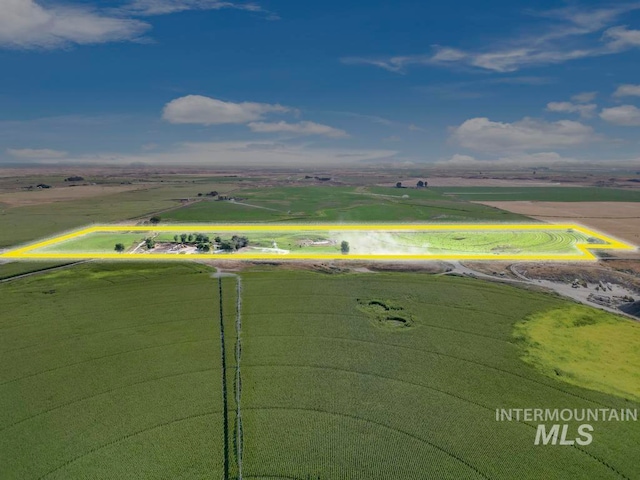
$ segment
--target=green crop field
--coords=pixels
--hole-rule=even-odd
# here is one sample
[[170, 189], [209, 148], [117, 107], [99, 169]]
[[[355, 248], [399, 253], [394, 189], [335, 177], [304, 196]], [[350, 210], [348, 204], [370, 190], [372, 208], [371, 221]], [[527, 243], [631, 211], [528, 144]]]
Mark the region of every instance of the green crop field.
[[640, 189], [620, 189], [596, 187], [434, 187], [430, 189], [450, 198], [457, 198], [472, 201], [537, 201], [560, 202], [640, 202]]
[[143, 478], [162, 476], [169, 478], [219, 478], [222, 471], [222, 414], [220, 387], [221, 374], [217, 292], [207, 270], [198, 266], [151, 266], [131, 265], [130, 267], [82, 266], [0, 285], [0, 302], [2, 306], [0, 346], [3, 361], [0, 365], [0, 460], [2, 479]]
[[28, 262], [20, 261], [22, 262], [0, 263], [0, 280], [12, 278], [18, 276], [47, 270], [69, 264], [69, 262]]
[[[12, 206], [0, 204], [0, 248], [18, 244], [70, 229], [95, 223], [119, 221], [138, 217], [171, 208], [179, 207], [181, 198], [193, 198], [200, 192], [216, 189], [222, 192], [233, 189], [233, 185], [227, 184], [196, 183], [183, 185], [156, 185], [143, 189], [80, 199], [21, 206]], [[41, 192], [30, 192], [35, 195]]]
[[207, 200], [169, 212], [162, 218], [179, 222], [205, 222], [210, 223], [235, 221], [252, 222], [312, 221], [319, 222], [373, 222], [378, 221], [393, 222], [436, 221], [444, 222], [497, 221], [525, 221], [526, 217], [501, 210], [446, 197], [430, 189], [419, 190], [376, 187], [276, 187], [257, 189], [245, 189], [233, 192], [241, 199], [235, 202]]
[[[243, 222], [316, 221], [328, 222], [415, 221], [467, 222], [472, 221], [526, 221], [526, 217], [494, 208], [475, 204], [442, 195], [434, 190], [399, 189], [378, 187], [269, 187], [257, 189], [244, 186], [242, 180], [235, 177], [223, 178], [213, 177], [181, 182], [163, 185], [158, 182], [143, 189], [79, 199], [20, 206], [0, 205], [0, 247], [11, 246], [70, 229], [95, 223], [103, 223], [135, 218], [160, 212], [163, 218], [170, 221], [219, 223], [236, 222], [241, 218]], [[196, 195], [212, 191], [241, 198], [237, 202], [217, 201]], [[201, 201], [180, 208], [181, 198]], [[410, 198], [401, 198], [405, 193]], [[33, 191], [34, 196], [41, 192]]]
[[637, 424], [621, 422], [596, 423], [593, 444], [577, 447], [534, 447], [534, 423], [495, 421], [495, 408], [639, 408], [639, 403], [551, 378], [524, 360], [526, 344], [514, 336], [514, 327], [525, 319], [549, 311], [575, 308], [556, 297], [472, 279], [407, 273], [330, 275], [263, 268], [242, 272], [240, 285], [236, 277], [212, 278], [209, 268], [196, 264], [88, 264], [0, 284], [0, 352], [0, 461], [3, 479], [136, 478], [237, 478], [241, 467], [243, 478], [313, 479], [348, 478], [631, 479], [640, 475], [636, 457], [640, 434]]

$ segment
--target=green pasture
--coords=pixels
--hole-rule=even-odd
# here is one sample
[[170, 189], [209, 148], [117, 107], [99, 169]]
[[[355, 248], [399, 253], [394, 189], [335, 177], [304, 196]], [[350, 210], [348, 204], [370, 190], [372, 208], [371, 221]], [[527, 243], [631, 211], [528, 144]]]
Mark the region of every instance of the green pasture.
[[515, 254], [562, 254], [577, 253], [576, 244], [587, 244], [587, 236], [579, 232], [551, 230], [545, 231], [511, 231], [507, 230], [491, 231], [463, 231], [449, 232], [406, 234], [396, 233], [393, 238], [402, 246], [411, 247], [426, 245], [429, 253], [465, 253], [498, 254], [502, 253]]
[[[391, 255], [414, 254], [473, 254], [498, 255], [572, 254], [579, 253], [575, 244], [588, 244], [586, 235], [572, 230], [485, 230], [464, 230], [448, 232], [394, 232], [376, 231], [368, 232], [346, 231], [301, 231], [297, 232], [244, 230], [240, 227], [236, 232], [221, 232], [204, 228], [198, 231], [170, 232], [95, 232], [34, 250], [35, 253], [112, 253], [117, 243], [122, 243], [130, 251], [146, 238], [153, 238], [158, 242], [175, 242], [174, 236], [183, 233], [193, 235], [197, 233], [207, 234], [212, 240], [218, 236], [223, 239], [230, 239], [232, 235], [246, 236], [249, 240], [249, 248], [239, 251], [237, 255], [256, 253], [256, 249], [272, 249], [275, 243], [278, 249], [287, 250], [293, 254], [322, 254], [339, 252], [341, 241], [347, 241], [350, 246], [350, 254], [384, 254]], [[330, 244], [312, 244], [326, 241]]]
[[637, 321], [622, 319], [610, 313], [576, 305], [572, 307], [544, 312], [533, 315], [517, 325], [516, 337], [526, 345], [525, 360], [549, 376], [560, 376], [567, 382], [610, 393], [640, 402], [640, 371], [637, 367], [640, 363], [640, 325]]
[[113, 252], [117, 243], [122, 243], [128, 251], [132, 249], [146, 238], [154, 235], [149, 232], [95, 232], [87, 234], [34, 250], [38, 252], [59, 253], [79, 252], [88, 253], [102, 253]]

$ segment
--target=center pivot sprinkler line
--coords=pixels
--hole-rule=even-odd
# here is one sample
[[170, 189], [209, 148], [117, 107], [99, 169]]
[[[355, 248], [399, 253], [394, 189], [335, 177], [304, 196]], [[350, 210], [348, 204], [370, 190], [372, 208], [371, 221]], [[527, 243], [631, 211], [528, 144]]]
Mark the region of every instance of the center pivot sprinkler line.
[[[236, 224], [108, 225], [97, 225], [6, 251], [0, 258], [19, 260], [191, 260], [213, 259], [260, 260], [506, 260], [533, 261], [588, 261], [597, 259], [594, 250], [635, 250], [636, 247], [586, 227], [575, 224], [538, 224], [297, 224], [264, 224], [258, 225]], [[222, 249], [212, 252], [208, 250], [187, 252], [188, 248], [179, 239], [192, 232], [205, 232], [216, 236], [233, 235], [245, 235], [245, 247], [233, 253]], [[163, 252], [153, 247], [143, 249], [144, 241], [131, 251], [113, 251], [115, 245], [125, 250], [121, 240], [145, 233], [160, 238], [163, 233], [177, 240], [163, 243], [171, 248]], [[349, 248], [342, 252], [336, 247], [326, 247], [340, 244], [340, 236], [354, 237], [358, 241]], [[290, 251], [277, 247], [275, 237], [280, 237], [294, 246]], [[386, 239], [383, 247], [373, 249], [367, 247], [382, 238]], [[264, 247], [265, 237], [273, 238], [273, 248]], [[295, 240], [305, 236], [323, 241], [310, 240], [293, 244]], [[257, 238], [261, 240], [262, 246], [250, 243]]]
[[221, 350], [222, 389], [223, 413], [223, 446], [223, 476], [224, 480], [229, 480], [229, 438], [228, 405], [226, 362], [225, 335], [224, 328], [223, 294], [222, 283], [222, 277], [218, 277], [219, 305], [220, 332]]
[[236, 451], [238, 474], [238, 480], [242, 480], [243, 444], [243, 429], [241, 409], [241, 405], [242, 383], [240, 365], [242, 352], [241, 333], [242, 320], [241, 316], [242, 300], [241, 296], [242, 292], [242, 281], [240, 275], [234, 275], [236, 279], [236, 320], [235, 324], [236, 328], [236, 338], [235, 353], [236, 369], [235, 384], [236, 406]]

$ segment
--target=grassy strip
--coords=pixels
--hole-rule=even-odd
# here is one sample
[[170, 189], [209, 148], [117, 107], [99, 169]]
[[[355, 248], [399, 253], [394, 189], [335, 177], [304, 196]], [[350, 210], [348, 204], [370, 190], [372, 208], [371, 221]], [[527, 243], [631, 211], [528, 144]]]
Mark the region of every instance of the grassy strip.
[[640, 401], [640, 348], [640, 323], [602, 311], [576, 305], [559, 309], [555, 309], [535, 314], [517, 325], [515, 332], [518, 339], [524, 343], [525, 349], [524, 360], [533, 365], [545, 375], [579, 386]]

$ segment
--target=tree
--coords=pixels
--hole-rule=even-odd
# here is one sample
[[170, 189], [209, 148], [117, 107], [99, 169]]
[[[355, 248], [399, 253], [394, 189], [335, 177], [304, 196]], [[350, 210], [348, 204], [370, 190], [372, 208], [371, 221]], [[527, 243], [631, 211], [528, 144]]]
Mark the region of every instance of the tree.
[[155, 246], [155, 240], [152, 239], [152, 238], [149, 238], [145, 239], [145, 244], [146, 248], [150, 250], [154, 248]]
[[218, 244], [222, 241], [220, 236], [216, 236], [214, 239], [215, 243], [219, 243]]
[[198, 243], [196, 248], [197, 248], [198, 251], [203, 252], [209, 252], [211, 248], [210, 244], [208, 243]]
[[341, 244], [341, 253], [344, 254], [348, 254], [350, 250], [350, 247], [348, 242], [346, 241], [342, 241]]
[[417, 182], [417, 187], [419, 188], [423, 188], [425, 185], [424, 181], [421, 180]]
[[194, 237], [193, 236], [192, 234], [189, 234], [187, 238], [188, 242], [192, 242]]
[[234, 235], [231, 239], [231, 242], [236, 250], [246, 246], [249, 242], [247, 237]]
[[162, 218], [158, 216], [154, 216], [150, 218], [150, 222], [155, 225], [159, 223], [160, 223], [161, 219]]
[[175, 242], [178, 242], [180, 237], [176, 234], [175, 236], [174, 234], [174, 238], [173, 236]]
[[402, 184], [401, 182], [397, 182], [396, 184], [396, 188], [402, 188]]
[[125, 245], [121, 243], [117, 243], [114, 248], [116, 252], [121, 253], [125, 251]]
[[225, 241], [227, 240], [220, 242], [220, 248], [225, 251], [230, 251], [234, 250], [234, 245], [229, 241]]
[[181, 242], [184, 243], [187, 241], [187, 234], [184, 233], [180, 235]]

